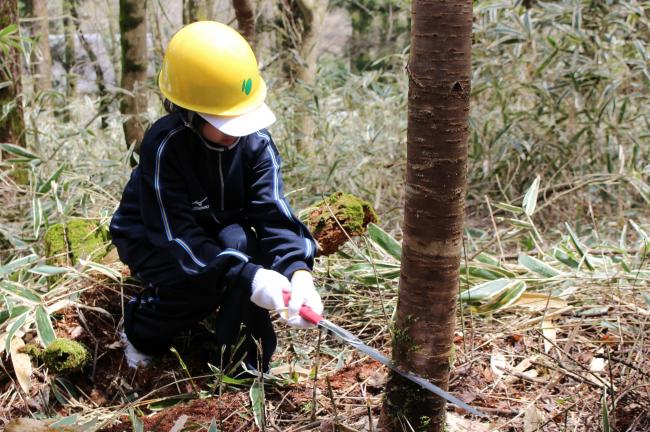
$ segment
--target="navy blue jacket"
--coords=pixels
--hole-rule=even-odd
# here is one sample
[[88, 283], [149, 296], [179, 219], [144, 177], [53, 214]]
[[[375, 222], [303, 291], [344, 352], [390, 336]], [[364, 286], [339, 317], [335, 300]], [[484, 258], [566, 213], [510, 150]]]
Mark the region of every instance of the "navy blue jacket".
[[290, 278], [295, 270], [312, 268], [316, 248], [315, 243], [307, 228], [294, 215], [284, 197], [279, 154], [268, 132], [263, 130], [241, 138], [230, 148], [213, 145], [199, 137], [178, 113], [172, 113], [158, 120], [146, 133], [141, 145], [139, 165], [134, 169], [110, 225], [110, 231], [121, 260], [135, 271], [153, 254], [163, 253], [169, 260], [174, 277], [167, 277], [179, 280], [216, 271], [221, 278], [249, 287], [255, 273], [261, 266], [250, 262], [250, 257], [238, 250], [221, 248], [215, 240], [219, 231], [228, 224], [237, 223], [252, 227], [257, 235], [259, 249], [269, 268]]

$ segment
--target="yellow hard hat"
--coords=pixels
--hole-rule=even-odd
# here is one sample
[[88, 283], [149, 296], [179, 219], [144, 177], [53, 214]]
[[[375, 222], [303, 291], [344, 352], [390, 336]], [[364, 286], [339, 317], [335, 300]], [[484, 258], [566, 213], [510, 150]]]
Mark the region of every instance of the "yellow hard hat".
[[208, 115], [234, 117], [250, 113], [263, 106], [267, 91], [266, 85], [260, 74], [255, 56], [250, 46], [238, 32], [225, 24], [212, 21], [199, 21], [186, 26], [174, 35], [167, 46], [159, 78], [159, 87], [164, 96], [176, 105], [186, 109]]

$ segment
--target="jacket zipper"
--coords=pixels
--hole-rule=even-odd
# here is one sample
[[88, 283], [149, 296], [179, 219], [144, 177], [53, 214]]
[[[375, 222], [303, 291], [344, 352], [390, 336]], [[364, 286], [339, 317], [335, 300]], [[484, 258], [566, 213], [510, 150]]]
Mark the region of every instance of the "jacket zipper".
[[224, 211], [224, 182], [223, 178], [222, 159], [222, 153], [220, 152], [218, 154], [219, 162], [219, 166], [220, 188], [220, 207], [221, 211]]

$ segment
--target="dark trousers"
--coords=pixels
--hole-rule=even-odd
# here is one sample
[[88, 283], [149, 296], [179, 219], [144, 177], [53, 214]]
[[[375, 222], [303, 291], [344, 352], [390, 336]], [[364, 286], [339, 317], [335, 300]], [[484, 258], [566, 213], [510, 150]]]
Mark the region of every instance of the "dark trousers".
[[[213, 361], [216, 366], [226, 367], [231, 360], [238, 361], [243, 354], [247, 364], [266, 372], [277, 343], [276, 337], [268, 311], [257, 306], [250, 301], [249, 294], [233, 287], [219, 285], [219, 275], [207, 273], [200, 276], [178, 280], [171, 278], [171, 284], [155, 283], [157, 276], [168, 271], [172, 263], [163, 254], [153, 254], [133, 272], [147, 286], [141, 294], [125, 306], [125, 331], [130, 342], [141, 352], [153, 355], [168, 351], [175, 337], [216, 311], [215, 344], [222, 350]], [[235, 223], [220, 230], [217, 240], [223, 248], [233, 248], [251, 256], [253, 262], [264, 265], [260, 259], [255, 234], [249, 229]], [[238, 344], [242, 323], [244, 327], [245, 342], [235, 353], [232, 347]]]

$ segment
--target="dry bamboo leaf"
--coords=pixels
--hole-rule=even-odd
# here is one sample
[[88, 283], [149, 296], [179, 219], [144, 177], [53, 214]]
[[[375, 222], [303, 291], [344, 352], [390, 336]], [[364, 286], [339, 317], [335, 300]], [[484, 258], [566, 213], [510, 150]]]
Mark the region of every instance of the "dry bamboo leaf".
[[548, 319], [542, 320], [542, 332], [544, 336], [544, 349], [545, 353], [549, 353], [551, 349], [556, 342], [557, 328], [553, 325], [552, 320]]
[[481, 422], [466, 418], [462, 415], [454, 412], [448, 412], [446, 415], [446, 426], [445, 430], [449, 432], [486, 432], [494, 430], [489, 423]]
[[187, 422], [189, 418], [187, 415], [183, 414], [176, 420], [174, 424], [170, 430], [170, 432], [179, 432], [184, 429], [185, 425]]
[[524, 432], [536, 432], [540, 431], [544, 423], [543, 417], [539, 410], [532, 404], [526, 411], [524, 415]]
[[18, 419], [13, 419], [10, 423], [6, 425], [5, 432], [46, 432], [50, 431], [49, 425], [52, 421], [46, 421], [27, 418], [20, 418]]
[[17, 380], [21, 388], [25, 393], [29, 393], [31, 386], [31, 381], [32, 367], [29, 355], [19, 352], [19, 351], [25, 344], [21, 338], [14, 337], [10, 344], [11, 359]]
[[509, 366], [504, 355], [498, 352], [493, 352], [491, 356], [490, 362], [490, 366], [492, 371], [496, 376], [500, 378], [505, 372]]
[[[526, 374], [527, 376], [534, 377], [538, 376], [538, 372], [534, 369], [529, 371], [527, 370], [531, 367], [533, 362], [537, 360], [538, 356], [534, 355], [524, 359], [515, 366], [512, 371]], [[504, 382], [507, 384], [511, 384], [515, 382], [521, 378], [513, 375], [508, 375], [510, 376], [506, 377]]]
[[291, 373], [296, 373], [300, 375], [310, 376], [311, 370], [298, 365], [284, 364], [279, 366], [278, 366], [271, 369], [270, 372], [273, 375], [279, 375]]
[[591, 372], [597, 372], [595, 373], [602, 372], [605, 368], [605, 366], [606, 362], [604, 358], [598, 357], [593, 357], [590, 362], [589, 368]]
[[561, 309], [568, 306], [567, 302], [559, 297], [551, 296], [547, 294], [530, 292], [524, 292], [513, 305], [520, 306], [536, 311], [540, 311], [549, 308]]

